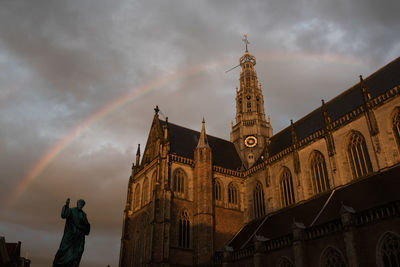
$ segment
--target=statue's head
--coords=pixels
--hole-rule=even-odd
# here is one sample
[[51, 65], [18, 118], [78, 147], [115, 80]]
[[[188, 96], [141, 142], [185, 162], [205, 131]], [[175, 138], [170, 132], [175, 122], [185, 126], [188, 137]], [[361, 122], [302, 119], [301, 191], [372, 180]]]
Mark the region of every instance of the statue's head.
[[79, 199], [77, 202], [77, 208], [81, 210], [84, 206], [85, 205], [85, 201], [83, 199]]

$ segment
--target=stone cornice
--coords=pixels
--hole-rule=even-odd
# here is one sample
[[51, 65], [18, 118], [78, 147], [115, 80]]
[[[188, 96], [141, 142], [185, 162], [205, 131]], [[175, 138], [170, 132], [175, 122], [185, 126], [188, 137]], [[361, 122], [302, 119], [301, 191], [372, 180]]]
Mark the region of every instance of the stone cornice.
[[[332, 128], [331, 131], [333, 132], [337, 130], [360, 117], [364, 115], [365, 108], [363, 104], [355, 109], [345, 114], [339, 118], [334, 121], [330, 124]], [[396, 97], [400, 94], [400, 85], [391, 89], [372, 99], [370, 103], [370, 108], [375, 109], [391, 100]], [[297, 149], [299, 150], [304, 147], [322, 138], [324, 138], [325, 134], [325, 129], [321, 128], [302, 139], [298, 141], [298, 145]], [[267, 164], [270, 164], [279, 160], [287, 155], [293, 151], [293, 147], [288, 147], [273, 156], [268, 158], [266, 161]]]

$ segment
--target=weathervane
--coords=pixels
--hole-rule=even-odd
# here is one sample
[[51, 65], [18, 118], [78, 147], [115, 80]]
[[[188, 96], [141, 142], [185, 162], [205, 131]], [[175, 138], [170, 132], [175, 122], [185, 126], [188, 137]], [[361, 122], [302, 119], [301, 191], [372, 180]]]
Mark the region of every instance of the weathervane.
[[246, 52], [248, 52], [248, 44], [250, 44], [250, 43], [247, 38], [247, 34], [243, 34], [243, 38], [244, 37], [242, 40], [245, 44], [246, 48]]
[[[248, 52], [248, 44], [250, 44], [250, 43], [247, 38], [247, 34], [243, 34], [244, 39], [243, 37], [242, 41], [245, 43], [246, 48], [246, 52]], [[238, 64], [238, 65], [224, 72], [226, 73], [240, 66], [242, 64]]]

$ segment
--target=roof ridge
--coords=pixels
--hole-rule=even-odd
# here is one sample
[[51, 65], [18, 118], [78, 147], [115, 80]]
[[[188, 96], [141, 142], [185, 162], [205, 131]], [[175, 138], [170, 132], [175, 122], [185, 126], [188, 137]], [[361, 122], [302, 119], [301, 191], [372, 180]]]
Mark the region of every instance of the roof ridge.
[[379, 72], [383, 71], [384, 69], [388, 68], [388, 66], [392, 64], [396, 61], [400, 60], [400, 56], [396, 58], [389, 62], [385, 65], [381, 67], [377, 70], [371, 74], [366, 78], [363, 80], [366, 80], [371, 77], [375, 75]]
[[[325, 103], [329, 111], [328, 105], [335, 100], [351, 92], [356, 86], [360, 84], [360, 82], [357, 82], [334, 97], [327, 101]], [[400, 60], [400, 57], [397, 57], [397, 58], [388, 63], [371, 74], [364, 78], [365, 81], [370, 80], [372, 77], [377, 75], [386, 69], [391, 65], [397, 61]], [[296, 121], [294, 123], [295, 126], [300, 122], [309, 116], [313, 113], [317, 111], [322, 107], [320, 106], [319, 106], [306, 114]], [[282, 134], [289, 129], [290, 129], [290, 125], [288, 125], [288, 126], [278, 132], [272, 136], [270, 137], [272, 138], [281, 134]], [[389, 90], [393, 88], [391, 88], [386, 89]]]
[[[168, 124], [172, 124], [172, 125], [180, 127], [200, 134], [200, 131], [197, 131], [184, 126], [179, 125], [174, 123], [172, 123], [169, 121], [168, 120]], [[224, 139], [220, 137], [214, 136], [206, 133], [206, 136], [209, 137], [214, 138], [227, 142], [232, 143], [231, 141]], [[160, 119], [159, 118], [160, 122], [165, 123], [165, 121]]]

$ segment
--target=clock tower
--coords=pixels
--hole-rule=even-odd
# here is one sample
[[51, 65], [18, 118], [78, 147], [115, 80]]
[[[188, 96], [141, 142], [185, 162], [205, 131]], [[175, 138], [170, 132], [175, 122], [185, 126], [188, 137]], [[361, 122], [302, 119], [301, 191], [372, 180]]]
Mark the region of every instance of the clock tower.
[[264, 109], [264, 104], [261, 84], [258, 83], [257, 74], [255, 68], [256, 62], [256, 58], [248, 52], [248, 48], [247, 47], [249, 43], [245, 34], [243, 40], [246, 45], [246, 50], [239, 60], [239, 66], [241, 67], [240, 80], [239, 78], [240, 88], [236, 87], [236, 113], [235, 124], [232, 123], [232, 128], [230, 136], [230, 140], [234, 143], [237, 151], [245, 165], [248, 168], [252, 167], [261, 155], [269, 139], [272, 135], [272, 128], [270, 124], [270, 119], [266, 121]]

